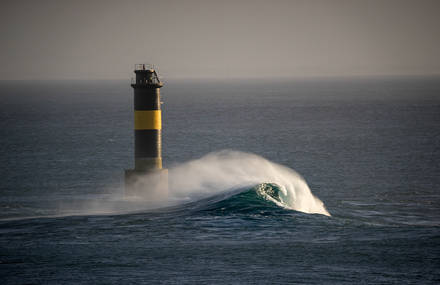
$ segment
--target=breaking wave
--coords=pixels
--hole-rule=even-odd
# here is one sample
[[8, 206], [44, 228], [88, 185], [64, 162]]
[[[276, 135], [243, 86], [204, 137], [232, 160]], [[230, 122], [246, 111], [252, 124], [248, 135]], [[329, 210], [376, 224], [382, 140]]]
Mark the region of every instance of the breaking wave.
[[287, 167], [271, 162], [264, 158], [254, 154], [235, 151], [226, 150], [208, 154], [198, 159], [170, 168], [170, 175], [169, 179], [170, 187], [169, 191], [170, 199], [178, 203], [199, 201], [206, 199], [214, 200], [206, 205], [215, 205], [220, 203], [227, 207], [231, 204], [239, 204], [243, 207], [248, 207], [250, 202], [255, 203], [264, 202], [281, 207], [306, 213], [315, 213], [330, 216], [322, 201], [313, 195], [304, 179], [295, 171]]

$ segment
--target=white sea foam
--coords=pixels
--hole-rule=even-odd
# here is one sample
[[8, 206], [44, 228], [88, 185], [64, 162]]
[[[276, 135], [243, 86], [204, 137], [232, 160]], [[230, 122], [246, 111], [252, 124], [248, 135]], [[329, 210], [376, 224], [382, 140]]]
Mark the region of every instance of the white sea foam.
[[176, 166], [169, 169], [169, 191], [170, 199], [174, 199], [193, 200], [230, 190], [249, 186], [252, 187], [264, 183], [272, 183], [277, 184], [280, 188], [280, 195], [279, 200], [273, 199], [269, 196], [265, 197], [281, 206], [287, 208], [307, 213], [316, 213], [330, 216], [322, 201], [313, 195], [304, 179], [295, 171], [287, 167], [272, 162], [258, 155], [236, 151], [225, 150], [208, 154], [198, 159], [187, 162]]

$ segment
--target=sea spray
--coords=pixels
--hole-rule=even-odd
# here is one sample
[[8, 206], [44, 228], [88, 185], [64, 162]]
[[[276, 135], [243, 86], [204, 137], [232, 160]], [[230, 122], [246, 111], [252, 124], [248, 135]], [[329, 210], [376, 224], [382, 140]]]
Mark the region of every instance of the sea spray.
[[[313, 195], [304, 179], [295, 171], [287, 167], [275, 163], [255, 154], [229, 150], [224, 150], [207, 154], [203, 157], [170, 167], [169, 172], [169, 191], [168, 199], [159, 201], [145, 197], [124, 197], [120, 188], [114, 187], [105, 195], [98, 195], [93, 198], [80, 196], [72, 199], [57, 202], [57, 210], [54, 216], [124, 214], [162, 209], [166, 211], [170, 207], [181, 206], [207, 198], [213, 198], [214, 200], [208, 199], [210, 203], [219, 199], [226, 199], [232, 195], [251, 189], [259, 196], [282, 207], [307, 213], [315, 213], [330, 216], [323, 203], [323, 202]], [[149, 189], [145, 189], [147, 193]]]
[[224, 150], [208, 154], [198, 159], [183, 163], [169, 169], [169, 198], [175, 201], [193, 201], [204, 197], [239, 188], [251, 187], [265, 183], [271, 183], [275, 184], [280, 188], [279, 197], [275, 199], [269, 195], [265, 195], [266, 199], [270, 200], [280, 206], [306, 213], [316, 213], [330, 216], [322, 201], [313, 195], [304, 179], [295, 171], [287, 167], [271, 162], [264, 158], [257, 155], [243, 152], [227, 150]]

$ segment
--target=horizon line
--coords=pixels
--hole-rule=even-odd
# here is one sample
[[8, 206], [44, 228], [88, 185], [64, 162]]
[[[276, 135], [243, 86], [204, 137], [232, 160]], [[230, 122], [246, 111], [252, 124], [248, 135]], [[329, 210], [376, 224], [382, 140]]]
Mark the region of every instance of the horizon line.
[[[431, 74], [362, 74], [340, 75], [322, 75], [282, 76], [274, 76], [270, 77], [266, 76], [165, 76], [161, 76], [162, 81], [170, 80], [183, 81], [181, 80], [197, 81], [201, 80], [212, 81], [225, 81], [230, 80], [234, 81], [243, 80], [255, 80], [274, 81], [278, 80], [282, 81], [291, 80], [322, 80], [355, 79], [364, 79], [397, 78], [433, 78], [440, 77], [440, 73], [433, 73]], [[77, 78], [73, 77], [67, 78], [26, 78], [22, 79], [18, 78], [8, 79], [0, 79], [0, 82], [9, 81], [120, 81], [131, 80], [132, 75], [127, 77], [107, 78]]]

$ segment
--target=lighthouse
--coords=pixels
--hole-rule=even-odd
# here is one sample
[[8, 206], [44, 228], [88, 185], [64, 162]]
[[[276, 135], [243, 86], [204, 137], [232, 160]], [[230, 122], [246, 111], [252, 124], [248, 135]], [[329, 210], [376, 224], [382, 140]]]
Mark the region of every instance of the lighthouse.
[[155, 66], [148, 64], [135, 64], [135, 78], [133, 78], [131, 86], [134, 91], [134, 159], [135, 165], [134, 169], [125, 170], [125, 194], [128, 196], [136, 196], [151, 200], [159, 200], [167, 197], [168, 189], [168, 174], [167, 169], [163, 169], [162, 164], [162, 139], [161, 135], [162, 125], [160, 90], [163, 85], [159, 78]]

